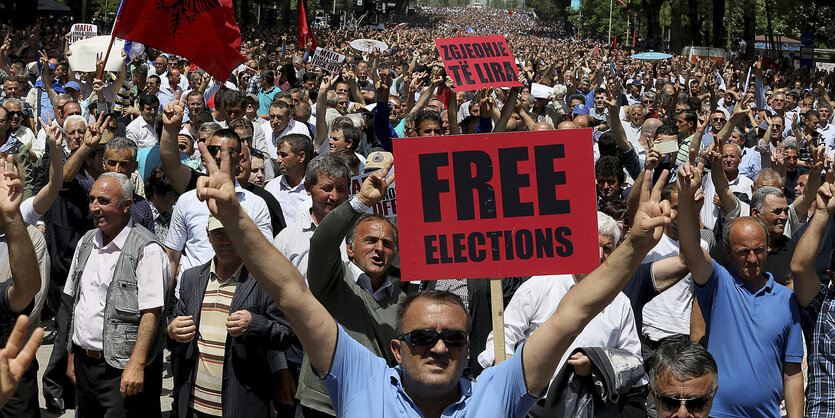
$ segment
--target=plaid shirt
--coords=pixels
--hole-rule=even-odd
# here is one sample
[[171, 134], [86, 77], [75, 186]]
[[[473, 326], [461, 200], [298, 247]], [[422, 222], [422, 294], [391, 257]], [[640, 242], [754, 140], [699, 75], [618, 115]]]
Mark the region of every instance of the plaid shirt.
[[246, 90], [246, 94], [253, 94], [257, 95], [259, 90], [261, 87], [259, 74], [257, 72], [252, 75], [247, 85]]
[[803, 331], [807, 339], [808, 365], [808, 385], [806, 389], [807, 399], [805, 417], [835, 417], [835, 317], [835, 288], [821, 285], [820, 291], [815, 297], [807, 308], [803, 309], [801, 321]]

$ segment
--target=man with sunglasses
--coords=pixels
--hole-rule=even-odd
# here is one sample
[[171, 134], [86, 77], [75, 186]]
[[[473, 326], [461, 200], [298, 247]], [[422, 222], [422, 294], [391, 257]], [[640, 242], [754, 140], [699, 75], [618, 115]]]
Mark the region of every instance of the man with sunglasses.
[[661, 344], [647, 363], [647, 373], [649, 378], [651, 395], [654, 401], [658, 418], [684, 417], [704, 418], [709, 416], [718, 385], [719, 374], [716, 363], [712, 355], [700, 345], [682, 339], [669, 341]]
[[723, 229], [723, 244], [732, 266], [726, 269], [713, 260], [699, 245], [700, 238], [694, 196], [699, 187], [700, 180], [689, 162], [679, 170], [677, 182], [679, 187], [678, 224], [681, 254], [694, 279], [696, 297], [704, 319], [708, 350], [715, 358], [720, 369], [719, 386], [712, 414], [717, 417], [753, 417], [780, 416], [780, 404], [784, 396], [788, 417], [802, 417], [804, 400], [803, 378], [800, 365], [803, 355], [799, 305], [791, 290], [776, 282], [774, 277], [764, 269], [769, 252], [769, 231], [760, 219], [751, 217], [736, 218], [726, 223]]
[[[661, 237], [663, 225], [672, 221], [670, 207], [657, 202], [666, 173], [650, 194], [650, 177], [645, 177], [639, 207], [629, 236], [609, 257], [606, 263], [594, 270], [565, 297], [555, 313], [505, 362], [482, 373], [477, 382], [461, 379], [466, 359], [470, 318], [458, 298], [446, 292], [423, 292], [402, 302], [396, 317], [395, 337], [385, 343], [399, 365], [395, 369], [359, 343], [346, 330], [350, 325], [338, 324], [303, 281], [298, 271], [263, 238], [243, 214], [234, 196], [227, 158], [224, 154], [220, 170], [210, 161], [208, 176], [199, 183], [199, 193], [226, 228], [227, 234], [249, 270], [264, 287], [288, 319], [307, 352], [311, 366], [324, 382], [338, 416], [436, 416], [523, 417], [547, 386], [561, 356], [572, 340], [622, 289], [645, 255]], [[339, 221], [345, 212], [369, 206], [382, 199], [394, 177], [385, 178], [392, 167], [388, 165], [367, 178], [356, 197], [328, 215], [323, 222]], [[372, 311], [367, 315], [351, 314], [346, 324], [371, 326], [391, 336], [390, 324], [376, 322], [378, 312]], [[368, 303], [374, 297], [356, 283], [343, 281], [340, 287], [349, 286], [339, 297], [355, 299], [357, 303]], [[379, 235], [364, 239], [357, 233], [363, 246], [371, 244], [381, 250], [387, 247]], [[326, 226], [320, 225], [310, 249], [319, 244], [316, 237]], [[336, 265], [337, 252], [328, 257]], [[377, 271], [381, 267], [379, 259], [373, 262]]]

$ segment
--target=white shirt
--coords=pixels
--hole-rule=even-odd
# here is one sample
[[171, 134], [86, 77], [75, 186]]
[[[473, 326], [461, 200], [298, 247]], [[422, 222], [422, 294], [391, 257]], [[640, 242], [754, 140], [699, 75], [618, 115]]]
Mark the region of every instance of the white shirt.
[[[276, 235], [273, 245], [296, 267], [307, 282], [308, 260], [310, 248], [310, 239], [313, 235], [317, 227], [309, 210], [299, 210], [297, 219], [281, 231]], [[340, 245], [341, 256], [342, 260], [347, 262], [348, 258], [344, 240]]]
[[22, 124], [11, 134], [22, 143], [28, 147], [31, 153], [35, 155], [37, 159], [36, 165], [40, 165], [40, 161], [44, 152], [44, 148], [40, 147], [36, 137], [31, 129]]
[[[180, 196], [174, 208], [164, 246], [183, 253], [180, 259], [181, 266], [179, 273], [191, 268], [202, 265], [214, 257], [215, 253], [208, 239], [207, 227], [210, 214], [207, 204], [197, 199], [196, 190], [191, 190]], [[255, 223], [266, 238], [271, 241], [273, 237], [269, 212], [266, 204], [262, 198], [244, 189], [236, 182], [235, 188], [238, 200], [245, 211]]]
[[[534, 276], [520, 286], [505, 310], [504, 327], [506, 353], [513, 353], [518, 344], [528, 339], [556, 310], [562, 299], [575, 284], [572, 275]], [[626, 350], [637, 356], [641, 357], [641, 348], [629, 299], [622, 293], [618, 293], [614, 300], [593, 318], [562, 355], [560, 362], [554, 373], [554, 378], [567, 360], [573, 350], [578, 347], [612, 347]], [[479, 354], [478, 361], [484, 367], [492, 366], [494, 360], [493, 339], [493, 331], [488, 336], [485, 351]], [[646, 384], [646, 378], [642, 378], [636, 386]]]
[[271, 124], [266, 124], [263, 126], [265, 135], [267, 139], [266, 142], [266, 147], [265, 151], [274, 159], [277, 159], [277, 143], [280, 138], [292, 133], [305, 135], [305, 136], [310, 137], [310, 133], [306, 124], [291, 119], [287, 126], [279, 135], [275, 136]]
[[[712, 230], [720, 214], [720, 208], [713, 203], [716, 192], [712, 180], [712, 174], [709, 170], [702, 180], [702, 186], [704, 194], [704, 203], [700, 215], [704, 227]], [[732, 192], [746, 194], [750, 200], [752, 192], [753, 181], [742, 174], [738, 174], [734, 180], [729, 182], [729, 187]]]
[[[642, 332], [655, 342], [664, 338], [676, 335], [690, 335], [690, 321], [694, 292], [693, 277], [689, 274], [674, 285], [651, 300], [643, 308], [643, 326]], [[679, 242], [664, 234], [657, 245], [647, 254], [642, 263], [650, 263], [679, 254]], [[702, 248], [707, 251], [707, 245], [706, 241], [701, 241]]]
[[291, 187], [287, 181], [284, 174], [266, 184], [265, 190], [271, 193], [279, 202], [285, 219], [288, 223], [295, 221], [300, 208], [307, 208], [312, 207], [312, 201], [305, 188], [305, 182], [303, 179], [296, 187]]
[[[74, 308], [73, 319], [73, 343], [85, 349], [99, 351], [103, 350], [102, 338], [104, 323], [104, 313], [108, 290], [120, 254], [132, 227], [132, 220], [110, 243], [103, 245], [101, 230], [96, 233], [92, 242], [93, 246], [80, 280], [78, 302]], [[165, 293], [170, 277], [170, 266], [165, 252], [160, 245], [150, 244], [143, 249], [141, 257], [137, 265], [136, 274], [138, 297], [138, 307], [140, 311], [164, 306]], [[68, 277], [72, 278], [76, 269], [82, 240], [78, 241]], [[73, 296], [74, 289], [72, 280], [66, 280], [64, 295]]]
[[158, 143], [158, 138], [154, 127], [146, 122], [143, 117], [139, 116], [126, 127], [126, 137], [135, 142], [140, 150], [144, 148], [153, 146]]

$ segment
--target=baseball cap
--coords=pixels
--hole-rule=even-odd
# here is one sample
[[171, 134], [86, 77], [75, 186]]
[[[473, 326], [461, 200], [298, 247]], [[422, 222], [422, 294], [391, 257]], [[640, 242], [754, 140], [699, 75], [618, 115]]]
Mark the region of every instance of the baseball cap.
[[366, 164], [364, 168], [364, 172], [376, 171], [377, 170], [385, 167], [389, 163], [393, 162], [393, 154], [389, 152], [383, 151], [376, 151], [371, 153], [367, 156], [367, 160]]
[[213, 231], [219, 229], [223, 229], [224, 227], [220, 221], [213, 215], [210, 215], [208, 222], [208, 231]]
[[69, 81], [64, 85], [64, 89], [73, 89], [76, 91], [80, 91], [80, 86], [78, 82], [74, 81]]
[[578, 104], [574, 105], [572, 113], [575, 115], [588, 115], [589, 113], [588, 109], [582, 104]]

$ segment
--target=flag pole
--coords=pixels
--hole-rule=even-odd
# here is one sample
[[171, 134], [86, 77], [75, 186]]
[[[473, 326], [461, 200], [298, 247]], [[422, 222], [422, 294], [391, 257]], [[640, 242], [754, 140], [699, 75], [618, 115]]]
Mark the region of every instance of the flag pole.
[[101, 80], [103, 76], [104, 72], [115, 38], [115, 29], [118, 23], [119, 18], [121, 9], [123, 4], [129, 0], [122, 0], [117, 11], [116, 18], [115, 16], [113, 27], [111, 31], [111, 35], [109, 44], [103, 59], [104, 59], [102, 66], [96, 78]]

